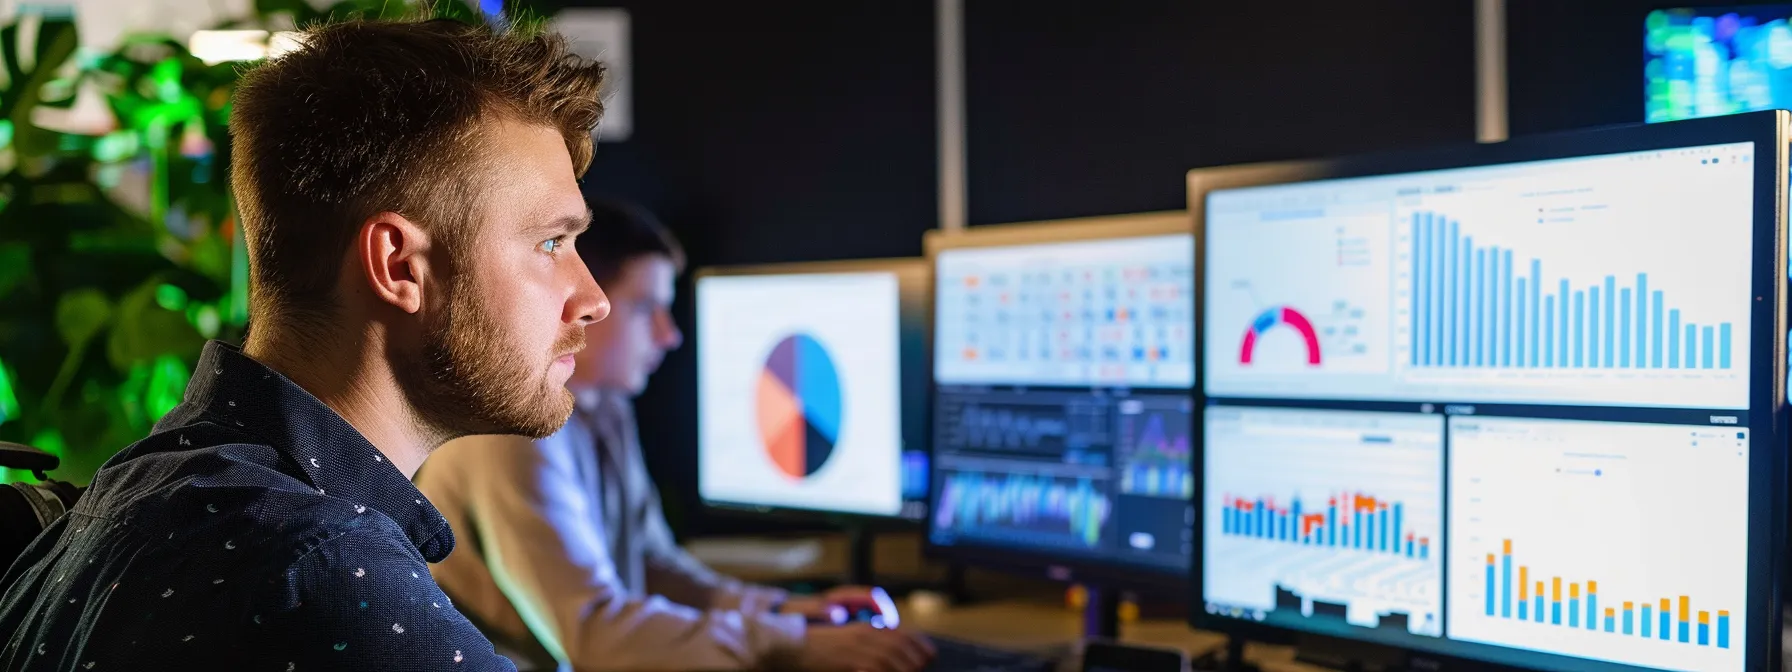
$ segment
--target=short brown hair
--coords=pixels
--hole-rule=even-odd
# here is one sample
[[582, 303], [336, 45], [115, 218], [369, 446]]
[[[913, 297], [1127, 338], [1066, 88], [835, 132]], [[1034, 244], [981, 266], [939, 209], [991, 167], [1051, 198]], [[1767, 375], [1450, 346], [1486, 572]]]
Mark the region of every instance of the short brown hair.
[[586, 200], [592, 216], [590, 227], [579, 237], [575, 246], [579, 255], [600, 285], [615, 281], [627, 263], [639, 257], [658, 255], [667, 258], [680, 273], [685, 267], [685, 253], [676, 238], [650, 211], [639, 205], [615, 199], [598, 197]]
[[356, 20], [317, 25], [302, 32], [299, 48], [247, 71], [236, 89], [230, 121], [232, 182], [249, 255], [251, 316], [259, 330], [275, 323], [288, 330], [329, 315], [335, 308], [335, 286], [344, 253], [362, 222], [381, 212], [396, 212], [443, 236], [453, 258], [456, 242], [466, 240], [469, 216], [479, 202], [471, 177], [490, 120], [502, 118], [555, 128], [563, 134], [576, 173], [582, 176], [593, 154], [591, 130], [601, 118], [604, 66], [574, 56], [560, 36], [520, 29], [501, 34], [485, 26], [444, 19]]

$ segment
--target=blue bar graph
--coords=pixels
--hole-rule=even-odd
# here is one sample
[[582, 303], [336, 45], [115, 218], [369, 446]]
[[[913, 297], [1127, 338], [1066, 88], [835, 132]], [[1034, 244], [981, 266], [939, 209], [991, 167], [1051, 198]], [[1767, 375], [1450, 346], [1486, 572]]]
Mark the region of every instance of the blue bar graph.
[[1579, 627], [1580, 608], [1580, 598], [1571, 598], [1569, 602], [1568, 624], [1570, 628], [1575, 628]]
[[1507, 552], [1502, 558], [1503, 585], [1507, 587], [1502, 596], [1501, 616], [1505, 618], [1512, 618], [1512, 612], [1512, 556]]
[[1664, 606], [1659, 612], [1659, 628], [1658, 635], [1661, 640], [1671, 640], [1671, 614], [1664, 601]]
[[1652, 293], [1652, 309], [1650, 314], [1652, 323], [1650, 361], [1650, 368], [1663, 368], [1663, 294], [1659, 289]]
[[1599, 281], [1575, 287], [1569, 278], [1545, 276], [1544, 259], [1529, 258], [1529, 273], [1516, 273], [1522, 266], [1513, 249], [1495, 245], [1477, 246], [1475, 237], [1454, 220], [1430, 211], [1411, 214], [1411, 310], [1409, 366], [1418, 367], [1534, 368], [1571, 369], [1730, 369], [1736, 365], [1733, 356], [1734, 327], [1726, 322], [1696, 323], [1685, 321], [1670, 289], [1650, 284], [1649, 272], [1636, 272], [1627, 287], [1619, 284], [1619, 274], [1607, 274]]
[[1669, 310], [1668, 343], [1667, 347], [1668, 355], [1668, 368], [1680, 368], [1680, 352], [1679, 348], [1680, 338], [1680, 313], [1679, 309]]
[[1556, 368], [1555, 331], [1555, 295], [1544, 296], [1544, 325], [1543, 329], [1545, 345], [1544, 358], [1546, 368]]
[[1429, 242], [1431, 253], [1428, 257], [1431, 269], [1428, 290], [1432, 303], [1426, 314], [1431, 324], [1428, 331], [1431, 342], [1431, 351], [1430, 364], [1437, 367], [1444, 363], [1443, 345], [1444, 341], [1443, 319], [1444, 315], [1445, 297], [1443, 292], [1445, 273], [1443, 264], [1445, 239], [1442, 222], [1433, 221], [1431, 238]]
[[1702, 368], [1708, 369], [1713, 368], [1714, 362], [1714, 353], [1713, 342], [1714, 338], [1713, 327], [1709, 326], [1704, 326], [1701, 333], [1702, 341]]
[[1620, 310], [1619, 359], [1620, 366], [1624, 368], [1631, 368], [1631, 327], [1632, 323], [1631, 308], [1631, 298], [1632, 292], [1630, 288], [1621, 289]]
[[1585, 359], [1584, 319], [1586, 293], [1577, 290], [1574, 294], [1573, 319], [1573, 341], [1574, 345], [1573, 364], [1574, 368], [1584, 368], [1586, 364]]
[[1615, 632], [1615, 617], [1611, 615], [1607, 615], [1605, 618], [1605, 625], [1604, 632], [1611, 633]]
[[1718, 368], [1725, 369], [1731, 368], [1731, 350], [1732, 328], [1730, 323], [1723, 323], [1719, 325], [1720, 332], [1718, 340], [1720, 352]]
[[1590, 583], [1587, 598], [1587, 620], [1586, 624], [1588, 629], [1597, 629], [1598, 620], [1597, 595], [1594, 591]]
[[1640, 636], [1644, 638], [1651, 638], [1652, 613], [1653, 609], [1649, 604], [1642, 605]]
[[1702, 622], [1698, 624], [1697, 643], [1702, 646], [1709, 645], [1710, 635], [1710, 624]]
[[1642, 327], [1647, 323], [1647, 305], [1649, 294], [1646, 273], [1638, 273], [1636, 284], [1637, 288], [1636, 295], [1636, 339], [1635, 362], [1638, 368], [1644, 367], [1647, 350], [1646, 330]]
[[[1634, 612], [1628, 607], [1623, 611], [1622, 634], [1629, 635], [1633, 635]], [[1645, 622], [1647, 617], [1645, 611]]]
[[1605, 355], [1604, 364], [1605, 368], [1614, 368], [1616, 352], [1614, 337], [1616, 325], [1616, 319], [1614, 307], [1617, 297], [1615, 277], [1608, 275], [1604, 281], [1606, 299], [1605, 310], [1605, 319], [1606, 329], [1604, 342], [1605, 346]]
[[1532, 311], [1530, 317], [1531, 328], [1530, 339], [1532, 357], [1531, 367], [1536, 369], [1539, 365], [1539, 358], [1541, 354], [1539, 339], [1539, 328], [1541, 324], [1539, 310], [1543, 305], [1540, 291], [1542, 280], [1540, 260], [1532, 260], [1530, 285], [1531, 291], [1530, 295]]
[[1717, 646], [1720, 648], [1729, 648], [1729, 636], [1730, 632], [1729, 615], [1727, 611], [1720, 611], [1717, 616]]
[[1565, 368], [1571, 366], [1570, 353], [1570, 302], [1571, 292], [1569, 282], [1565, 279], [1560, 282], [1557, 303], [1559, 314], [1559, 327], [1557, 332], [1558, 346], [1558, 367]]
[[1432, 217], [1430, 213], [1415, 213], [1413, 220], [1412, 240], [1413, 272], [1412, 310], [1414, 326], [1411, 362], [1412, 366], [1429, 365], [1430, 342], [1427, 330], [1430, 323], [1424, 311], [1428, 307], [1429, 277], [1429, 260], [1424, 253]]
[[1486, 291], [1488, 284], [1484, 281], [1487, 264], [1487, 249], [1475, 249], [1471, 275], [1474, 297], [1473, 309], [1469, 321], [1470, 348], [1472, 364], [1477, 367], [1486, 366], [1484, 354], [1487, 345], [1486, 338], [1487, 331], [1484, 318], [1486, 314]]
[[1512, 367], [1512, 350], [1514, 334], [1513, 319], [1513, 302], [1512, 251], [1508, 249], [1503, 251], [1501, 272], [1503, 278], [1499, 285], [1502, 289], [1502, 312], [1500, 345], [1501, 349], [1501, 367]]
[[1588, 365], [1594, 367], [1600, 367], [1600, 340], [1597, 336], [1600, 332], [1600, 296], [1601, 288], [1598, 284], [1588, 288], [1588, 303], [1587, 318], [1590, 336], [1587, 340], [1588, 356]]
[[1495, 605], [1496, 585], [1494, 555], [1488, 554], [1485, 570], [1485, 587], [1486, 591], [1485, 614], [1490, 617], [1495, 615]]
[[1516, 335], [1514, 346], [1516, 357], [1516, 365], [1520, 368], [1534, 366], [1534, 362], [1526, 358], [1527, 313], [1526, 309], [1527, 295], [1525, 290], [1526, 286], [1526, 279], [1520, 278], [1515, 280], [1516, 290]]
[[1693, 324], [1686, 324], [1685, 329], [1684, 358], [1685, 368], [1698, 368], [1696, 353], [1697, 336], [1698, 332], [1697, 325]]

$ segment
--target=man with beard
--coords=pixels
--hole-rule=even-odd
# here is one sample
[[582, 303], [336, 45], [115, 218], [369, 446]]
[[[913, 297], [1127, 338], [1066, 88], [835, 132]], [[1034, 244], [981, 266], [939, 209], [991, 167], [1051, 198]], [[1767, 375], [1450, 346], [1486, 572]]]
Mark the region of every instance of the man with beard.
[[823, 621], [839, 603], [869, 602], [865, 588], [844, 588], [821, 597], [800, 597], [723, 578], [678, 548], [665, 521], [657, 492], [644, 466], [632, 403], [667, 353], [683, 341], [670, 312], [683, 255], [676, 241], [651, 214], [633, 205], [593, 199], [591, 228], [580, 240], [579, 253], [614, 305], [609, 318], [587, 329], [589, 347], [580, 353], [569, 386], [577, 401], [573, 417], [560, 432], [538, 441], [522, 436], [473, 436], [444, 445], [417, 475], [417, 483], [471, 542], [435, 568], [437, 579], [488, 636], [523, 669], [652, 670], [797, 669], [827, 671], [907, 672], [925, 665], [933, 653], [924, 639], [912, 633], [877, 629], [867, 624], [808, 626], [808, 619]]
[[590, 160], [603, 68], [572, 56], [561, 39], [444, 21], [353, 21], [308, 29], [299, 49], [247, 72], [234, 97], [232, 179], [249, 254], [252, 327], [243, 348], [207, 343], [181, 405], [103, 467], [76, 508], [45, 531], [0, 580], [0, 670], [204, 669], [271, 670], [513, 669], [432, 582], [428, 564], [449, 555], [455, 536], [408, 479], [433, 449], [455, 437], [496, 432], [545, 437], [563, 425], [574, 403], [565, 387], [587, 326], [606, 315], [608, 302], [571, 246], [590, 218], [576, 181]]

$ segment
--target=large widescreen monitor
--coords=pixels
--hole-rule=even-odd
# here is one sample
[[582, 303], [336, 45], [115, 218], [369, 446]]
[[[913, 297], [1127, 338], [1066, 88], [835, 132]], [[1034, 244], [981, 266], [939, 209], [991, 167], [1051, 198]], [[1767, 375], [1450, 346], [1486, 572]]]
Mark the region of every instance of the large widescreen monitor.
[[1260, 629], [1333, 635], [1442, 657], [1551, 670], [1687, 669], [1767, 672], [1778, 660], [1777, 570], [1785, 507], [1783, 252], [1787, 112], [1764, 113], [1562, 134], [1414, 154], [1190, 172], [1191, 204], [1202, 241], [1199, 493], [1202, 512], [1194, 578], [1197, 624], [1248, 633]]

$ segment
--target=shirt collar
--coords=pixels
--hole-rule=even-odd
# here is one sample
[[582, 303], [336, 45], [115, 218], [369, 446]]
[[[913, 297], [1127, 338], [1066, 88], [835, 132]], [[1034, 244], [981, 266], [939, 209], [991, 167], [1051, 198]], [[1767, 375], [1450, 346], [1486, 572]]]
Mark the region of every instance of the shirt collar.
[[440, 562], [454, 546], [453, 532], [441, 514], [403, 474], [339, 414], [294, 382], [228, 344], [211, 340], [205, 347], [185, 394], [185, 404], [230, 427], [255, 435], [289, 458], [320, 494], [363, 504], [382, 512], [398, 524], [418, 551], [430, 562]]

